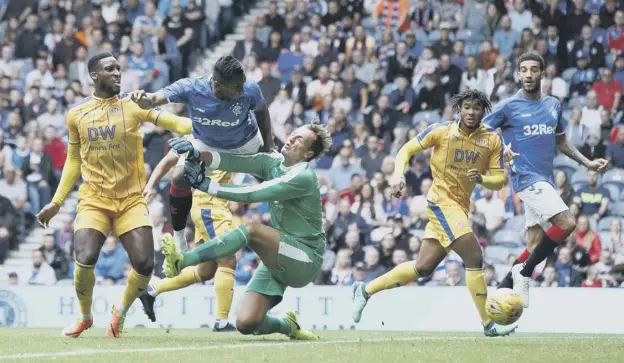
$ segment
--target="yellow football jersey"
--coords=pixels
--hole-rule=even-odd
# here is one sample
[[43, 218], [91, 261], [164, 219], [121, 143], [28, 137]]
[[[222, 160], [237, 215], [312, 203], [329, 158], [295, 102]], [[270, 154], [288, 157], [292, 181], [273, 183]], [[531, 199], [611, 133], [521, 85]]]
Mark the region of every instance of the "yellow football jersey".
[[467, 212], [469, 208], [470, 198], [476, 184], [469, 181], [466, 173], [471, 169], [476, 169], [483, 175], [490, 169], [504, 169], [503, 143], [499, 134], [492, 128], [482, 123], [479, 128], [469, 135], [460, 130], [458, 121], [431, 125], [416, 137], [423, 149], [433, 148], [430, 164], [433, 178], [433, 184], [427, 195], [429, 201], [438, 205], [458, 204]]
[[92, 195], [116, 199], [124, 198], [134, 194], [141, 194], [146, 182], [146, 178], [144, 166], [143, 143], [140, 127], [141, 122], [145, 121], [157, 124], [161, 112], [157, 110], [143, 110], [128, 97], [123, 99], [117, 96], [106, 99], [101, 99], [91, 95], [74, 106], [68, 112], [66, 118], [70, 144], [80, 145], [81, 175], [84, 182], [80, 190], [81, 194]]

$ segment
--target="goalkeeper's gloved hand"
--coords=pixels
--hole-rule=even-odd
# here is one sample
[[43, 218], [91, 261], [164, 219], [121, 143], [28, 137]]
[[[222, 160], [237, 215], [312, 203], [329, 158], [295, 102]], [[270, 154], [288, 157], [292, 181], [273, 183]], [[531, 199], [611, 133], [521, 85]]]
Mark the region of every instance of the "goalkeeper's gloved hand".
[[196, 160], [190, 159], [186, 159], [184, 166], [184, 180], [191, 186], [195, 188], [204, 192], [208, 191], [211, 181], [212, 180], [205, 175], [205, 164]]
[[183, 137], [174, 138], [169, 140], [168, 143], [171, 149], [175, 150], [179, 155], [184, 155], [182, 154], [188, 153], [187, 159], [191, 159], [198, 160], [200, 155], [198, 150], [195, 149], [190, 141]]

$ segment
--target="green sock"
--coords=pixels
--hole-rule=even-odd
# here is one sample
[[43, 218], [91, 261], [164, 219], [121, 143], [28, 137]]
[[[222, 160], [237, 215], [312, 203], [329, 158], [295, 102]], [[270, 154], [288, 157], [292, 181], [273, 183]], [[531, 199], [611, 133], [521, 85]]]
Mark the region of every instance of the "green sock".
[[200, 245], [194, 249], [183, 254], [183, 259], [180, 263], [179, 269], [181, 270], [187, 267], [196, 265], [203, 262], [216, 260], [217, 259], [235, 254], [239, 250], [248, 243], [249, 237], [249, 233], [246, 227], [242, 225], [223, 236], [215, 238]]
[[266, 335], [276, 333], [280, 333], [285, 335], [290, 336], [291, 332], [291, 326], [289, 322], [284, 319], [265, 316], [262, 322], [258, 325], [254, 331], [254, 335]]

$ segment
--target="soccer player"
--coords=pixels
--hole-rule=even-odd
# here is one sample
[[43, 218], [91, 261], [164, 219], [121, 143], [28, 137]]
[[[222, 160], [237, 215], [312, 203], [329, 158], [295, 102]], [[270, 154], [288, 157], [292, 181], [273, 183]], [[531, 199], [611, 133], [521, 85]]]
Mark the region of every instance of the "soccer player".
[[489, 319], [486, 312], [487, 289], [482, 269], [483, 261], [482, 250], [472, 230], [467, 216], [471, 195], [476, 184], [480, 184], [488, 189], [501, 190], [504, 180], [504, 168], [503, 145], [501, 138], [494, 129], [481, 123], [483, 117], [491, 107], [486, 95], [477, 90], [466, 90], [453, 98], [453, 108], [460, 116], [458, 121], [431, 125], [399, 150], [395, 164], [395, 173], [390, 182], [394, 195], [399, 197], [405, 184], [404, 171], [412, 155], [433, 148], [431, 166], [434, 182], [427, 196], [427, 212], [429, 219], [423, 238], [420, 252], [417, 261], [404, 262], [387, 273], [368, 283], [358, 283], [353, 286], [353, 320], [358, 323], [369, 298], [380, 291], [402, 286], [419, 278], [432, 275], [433, 271], [445, 258], [449, 249], [455, 250], [464, 261], [466, 272], [466, 283], [479, 313], [486, 336], [506, 336], [516, 329], [516, 325], [500, 326]]
[[[148, 109], [171, 102], [184, 103], [193, 123], [193, 144], [199, 151], [212, 150], [242, 155], [254, 154], [260, 151], [270, 151], [274, 149], [269, 112], [261, 91], [257, 84], [246, 80], [244, 69], [241, 63], [231, 56], [222, 56], [214, 65], [213, 73], [198, 78], [184, 78], [155, 93], [135, 92], [141, 107]], [[193, 207], [192, 219], [200, 234], [196, 236], [196, 241], [204, 241], [217, 237], [232, 230], [231, 217], [227, 202], [198, 191], [192, 194], [190, 187], [172, 182], [170, 190], [170, 209], [176, 245], [182, 250], [186, 250], [187, 244], [184, 234], [188, 215]], [[218, 266], [215, 274], [215, 262], [194, 266], [184, 271], [176, 278], [162, 281], [148, 288], [148, 293], [141, 297], [144, 309], [150, 319], [155, 320], [153, 305], [157, 295], [165, 292], [179, 289], [215, 277], [215, 287], [217, 298], [217, 319], [214, 331], [230, 331], [234, 329], [227, 320], [233, 297], [234, 275], [236, 263], [234, 256], [224, 256], [217, 262]], [[213, 181], [225, 184], [230, 183], [233, 174], [226, 172], [217, 172], [212, 174], [210, 170], [206, 171]], [[183, 173], [184, 157], [179, 160], [173, 176], [175, 181]], [[163, 239], [172, 238], [167, 233]], [[174, 156], [170, 154], [167, 159], [171, 160]]]
[[88, 70], [95, 87], [94, 93], [71, 107], [66, 116], [69, 139], [68, 154], [59, 185], [52, 202], [45, 206], [37, 216], [39, 223], [44, 226], [57, 214], [63, 202], [81, 176], [84, 181], [79, 190], [79, 201], [75, 223], [75, 260], [74, 283], [81, 315], [77, 322], [62, 330], [62, 336], [75, 338], [94, 324], [91, 310], [93, 290], [95, 283], [94, 267], [98, 259], [100, 250], [111, 230], [120, 240], [127, 252], [133, 269], [128, 276], [127, 285], [120, 302], [112, 307], [112, 316], [108, 329], [108, 337], [121, 337], [126, 312], [133, 302], [146, 288], [153, 272], [154, 262], [154, 247], [152, 229], [146, 202], [142, 195], [145, 179], [142, 138], [140, 128], [142, 122], [147, 121], [180, 134], [189, 134], [191, 130], [191, 120], [155, 110], [143, 110], [131, 98], [119, 94], [121, 76], [119, 63], [111, 53], [100, 53], [88, 60]]
[[[228, 153], [209, 151], [199, 151], [188, 141], [183, 138], [170, 140], [171, 147], [181, 153], [188, 152], [193, 156], [185, 161], [185, 180], [194, 187], [218, 198], [245, 203], [269, 202], [272, 227], [248, 220], [233, 231], [209, 241], [186, 253], [181, 253], [170, 239], [163, 241], [163, 252], [166, 258], [163, 268], [167, 276], [174, 276], [187, 267], [233, 254], [244, 246], [248, 246], [258, 255], [262, 262], [253, 275], [237, 314], [236, 328], [243, 334], [265, 335], [275, 333], [281, 333], [299, 340], [318, 340], [314, 334], [301, 329], [295, 312], [290, 312], [282, 319], [267, 316], [267, 312], [281, 301], [286, 287], [304, 287], [314, 280], [320, 268], [326, 244], [325, 235], [322, 225], [322, 209], [318, 181], [308, 162], [330, 149], [331, 137], [326, 129], [316, 123], [297, 128], [288, 138], [280, 154], [259, 154], [252, 156], [235, 156]], [[224, 185], [213, 181], [206, 177], [199, 159], [211, 168], [225, 171], [248, 173], [265, 181], [257, 185]]]
[[608, 162], [603, 159], [589, 160], [578, 151], [567, 139], [565, 133], [566, 123], [561, 114], [561, 104], [557, 98], [541, 93], [541, 80], [544, 75], [544, 61], [541, 56], [535, 53], [525, 53], [518, 58], [518, 73], [523, 87], [513, 96], [498, 103], [493, 110], [484, 120], [490, 127], [502, 129], [503, 137], [516, 153], [510, 165], [512, 186], [515, 192], [524, 204], [529, 243], [527, 249], [518, 258], [511, 270], [501, 283], [498, 288], [513, 288], [523, 299], [524, 308], [529, 306], [529, 290], [530, 278], [536, 266], [554, 252], [556, 245], [565, 240], [576, 228], [576, 221], [554, 186], [553, 162], [557, 149], [569, 157], [588, 169], [600, 172], [608, 168]]

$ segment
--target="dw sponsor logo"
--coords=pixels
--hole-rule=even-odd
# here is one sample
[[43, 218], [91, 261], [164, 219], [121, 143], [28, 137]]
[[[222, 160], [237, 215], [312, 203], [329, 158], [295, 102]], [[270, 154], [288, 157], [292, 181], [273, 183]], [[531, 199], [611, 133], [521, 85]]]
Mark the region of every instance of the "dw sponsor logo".
[[89, 141], [93, 142], [101, 139], [105, 141], [108, 140], [113, 140], [115, 136], [116, 126], [117, 125], [109, 126], [108, 125], [103, 127], [87, 127]]
[[471, 150], [467, 150], [455, 149], [454, 156], [454, 162], [458, 162], [456, 163], [463, 162], [475, 164], [477, 160], [479, 155], [479, 153], [478, 152]]
[[25, 303], [19, 296], [10, 291], [0, 290], [0, 327], [24, 327], [27, 323], [27, 312]]

